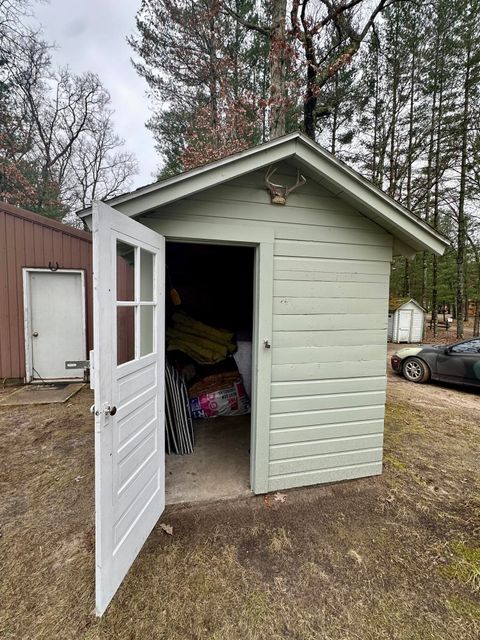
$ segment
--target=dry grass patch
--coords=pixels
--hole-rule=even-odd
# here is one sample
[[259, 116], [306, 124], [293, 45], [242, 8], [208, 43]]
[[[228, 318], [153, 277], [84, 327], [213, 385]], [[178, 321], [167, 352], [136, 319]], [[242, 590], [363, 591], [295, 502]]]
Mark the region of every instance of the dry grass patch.
[[442, 568], [442, 575], [456, 579], [465, 584], [470, 586], [474, 592], [480, 591], [480, 547], [469, 547], [463, 542], [453, 542], [450, 546], [453, 556], [452, 562], [446, 566]]
[[430, 387], [435, 403], [428, 403], [428, 389], [409, 386], [407, 399], [401, 383], [390, 390], [385, 441], [386, 459], [384, 476], [335, 485], [287, 492], [285, 502], [255, 498], [201, 506], [168, 508], [161, 521], [173, 525], [173, 537], [156, 527], [102, 620], [94, 617], [93, 458], [93, 432], [88, 407], [92, 401], [87, 389], [62, 406], [0, 410], [1, 499], [1, 585], [0, 637], [4, 640], [151, 640], [304, 640], [476, 640], [480, 635], [480, 614], [478, 600], [478, 563], [480, 499], [478, 465], [480, 442], [476, 404], [465, 402], [459, 414], [457, 404], [443, 401], [438, 387]]
[[270, 542], [268, 546], [269, 550], [276, 553], [293, 549], [292, 541], [283, 527], [281, 527], [274, 530], [271, 535]]

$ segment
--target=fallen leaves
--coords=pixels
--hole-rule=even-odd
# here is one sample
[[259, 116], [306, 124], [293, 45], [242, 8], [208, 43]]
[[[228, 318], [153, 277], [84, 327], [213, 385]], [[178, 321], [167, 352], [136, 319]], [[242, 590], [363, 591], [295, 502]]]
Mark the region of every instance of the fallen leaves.
[[274, 502], [276, 502], [285, 503], [286, 501], [287, 495], [283, 493], [279, 492], [274, 493], [276, 494], [266, 494], [264, 497], [264, 501], [265, 507], [270, 508], [272, 507]]
[[173, 536], [173, 526], [164, 523], [160, 523], [160, 528], [167, 534], [171, 536]]
[[358, 565], [362, 565], [363, 564], [363, 560], [359, 553], [353, 549], [351, 549], [348, 551], [348, 555], [356, 561]]

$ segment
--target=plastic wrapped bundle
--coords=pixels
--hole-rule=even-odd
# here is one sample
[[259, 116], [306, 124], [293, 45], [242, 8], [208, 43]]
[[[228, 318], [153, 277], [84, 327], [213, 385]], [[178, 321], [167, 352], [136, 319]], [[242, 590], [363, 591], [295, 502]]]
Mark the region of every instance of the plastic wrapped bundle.
[[222, 361], [236, 350], [236, 346], [233, 333], [227, 330], [211, 327], [190, 317], [185, 313], [180, 311], [173, 314], [173, 326], [167, 329], [167, 347], [168, 351], [178, 350], [188, 355], [196, 362], [202, 364], [214, 364]]
[[212, 375], [205, 378], [194, 385], [189, 389], [190, 405], [192, 416], [197, 419], [206, 418], [214, 418], [220, 416], [234, 416], [246, 414], [250, 411], [250, 407], [248, 398], [241, 377], [237, 371], [231, 371]]

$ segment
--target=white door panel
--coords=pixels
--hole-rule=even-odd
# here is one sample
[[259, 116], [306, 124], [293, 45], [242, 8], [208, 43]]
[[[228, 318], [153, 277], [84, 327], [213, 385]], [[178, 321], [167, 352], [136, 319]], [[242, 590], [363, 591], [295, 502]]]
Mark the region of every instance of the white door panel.
[[410, 338], [413, 311], [409, 310], [400, 310], [398, 322], [399, 322], [398, 331], [398, 342], [409, 342]]
[[165, 242], [163, 237], [102, 203], [95, 203], [93, 209], [94, 299], [94, 352], [96, 503], [96, 606], [98, 615], [102, 615], [162, 512], [164, 508], [164, 277]]
[[85, 360], [86, 350], [86, 342], [84, 316], [84, 295], [82, 275], [80, 272], [27, 270], [29, 299], [26, 305], [29, 305], [30, 317], [27, 327], [29, 334], [26, 338], [31, 347], [31, 358], [30, 375], [31, 379], [41, 379], [45, 380], [75, 378], [83, 378], [83, 369], [73, 371], [65, 369], [65, 360]]

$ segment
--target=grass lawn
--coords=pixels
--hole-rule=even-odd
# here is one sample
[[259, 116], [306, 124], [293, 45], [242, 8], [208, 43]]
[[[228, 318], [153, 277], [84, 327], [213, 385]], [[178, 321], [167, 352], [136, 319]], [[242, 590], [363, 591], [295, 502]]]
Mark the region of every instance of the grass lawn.
[[476, 639], [480, 638], [480, 395], [437, 385], [416, 386], [394, 377], [390, 381], [386, 421], [384, 473], [382, 477], [287, 492], [285, 502], [261, 497], [197, 506], [168, 508], [161, 521], [174, 527], [170, 537], [157, 525], [104, 617], [99, 621], [94, 617], [93, 430], [88, 407], [92, 400], [86, 388], [64, 405], [0, 409], [1, 527], [0, 639], [56, 639], [175, 640], [192, 639], [242, 640], [279, 638], [341, 640]]

